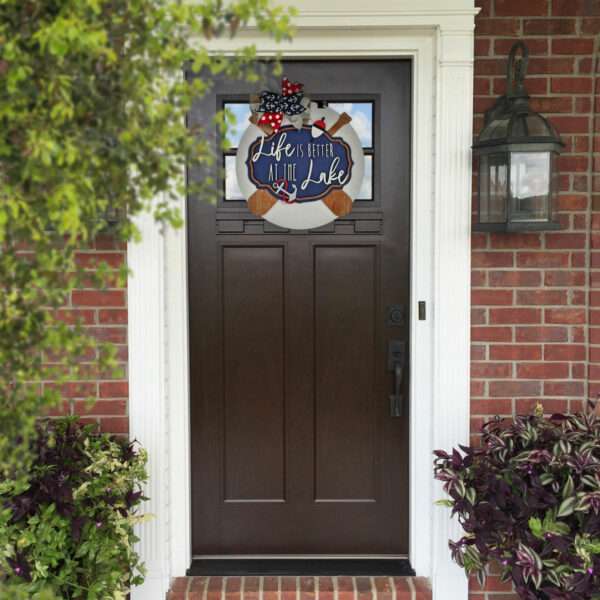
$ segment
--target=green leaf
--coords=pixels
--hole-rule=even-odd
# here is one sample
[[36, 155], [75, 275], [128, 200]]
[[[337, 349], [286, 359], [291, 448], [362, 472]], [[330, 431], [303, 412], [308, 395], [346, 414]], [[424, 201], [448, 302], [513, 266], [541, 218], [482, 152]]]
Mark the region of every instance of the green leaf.
[[542, 522], [539, 518], [531, 517], [528, 523], [530, 529], [534, 536], [540, 539], [543, 539], [544, 530], [542, 526]]
[[454, 502], [452, 500], [446, 499], [440, 499], [442, 500], [437, 500], [434, 504], [437, 506], [439, 506], [451, 508], [454, 506]]
[[562, 501], [559, 507], [557, 514], [557, 518], [564, 517], [571, 515], [574, 512], [577, 501], [576, 497], [569, 497]]
[[574, 492], [574, 485], [573, 478], [569, 475], [565, 484], [562, 491], [562, 496], [563, 498], [567, 498], [573, 496]]

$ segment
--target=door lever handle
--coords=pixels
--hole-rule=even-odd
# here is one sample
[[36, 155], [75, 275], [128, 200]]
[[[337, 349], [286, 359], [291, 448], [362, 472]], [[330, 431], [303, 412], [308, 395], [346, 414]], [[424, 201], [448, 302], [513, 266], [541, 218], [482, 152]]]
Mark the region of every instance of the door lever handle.
[[388, 368], [394, 375], [393, 393], [389, 395], [390, 407], [390, 415], [393, 417], [399, 417], [403, 416], [403, 396], [402, 392], [404, 368], [405, 342], [398, 340], [390, 340], [388, 350]]
[[394, 417], [399, 417], [403, 416], [403, 396], [401, 392], [403, 377], [403, 368], [400, 363], [396, 363], [394, 369], [394, 393], [389, 396], [390, 402], [390, 414]]

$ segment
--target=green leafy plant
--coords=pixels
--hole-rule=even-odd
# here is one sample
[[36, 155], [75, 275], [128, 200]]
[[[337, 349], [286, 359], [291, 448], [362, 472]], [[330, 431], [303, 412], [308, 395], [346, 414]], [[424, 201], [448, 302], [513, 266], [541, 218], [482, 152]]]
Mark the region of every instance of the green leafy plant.
[[[135, 215], [149, 210], [159, 222], [176, 226], [181, 223], [177, 199], [184, 191], [183, 171], [188, 163], [213, 164], [210, 139], [215, 130], [188, 129], [184, 120], [193, 100], [206, 93], [215, 74], [256, 80], [255, 49], [247, 46], [226, 57], [208, 50], [207, 39], [221, 35], [233, 35], [250, 21], [262, 32], [281, 40], [290, 36], [290, 10], [271, 6], [268, 0], [200, 0], [194, 3], [177, 0], [1, 0], [0, 5], [0, 477], [27, 472], [27, 450], [37, 415], [60, 400], [60, 385], [42, 387], [36, 382], [79, 380], [111, 373], [115, 365], [113, 348], [88, 337], [83, 329], [59, 308], [68, 304], [72, 289], [121, 285], [127, 269], [114, 272], [105, 265], [87, 271], [76, 259], [76, 249], [93, 248], [95, 239], [106, 230], [119, 241], [136, 239]], [[78, 358], [87, 353], [95, 355], [96, 367], [82, 371]], [[182, 76], [184, 66], [203, 74], [188, 82]], [[215, 125], [225, 128], [229, 118], [221, 113]], [[207, 178], [201, 185], [212, 189], [214, 183]]]
[[[146, 210], [161, 224], [179, 226], [181, 222], [177, 200], [185, 190], [183, 172], [187, 164], [211, 165], [214, 160], [211, 141], [216, 129], [225, 130], [232, 115], [220, 113], [211, 129], [187, 128], [185, 119], [193, 101], [208, 92], [215, 74], [258, 80], [254, 47], [243, 47], [227, 56], [209, 51], [208, 40], [217, 36], [232, 36], [250, 22], [261, 32], [282, 41], [290, 36], [290, 10], [270, 5], [270, 0], [200, 0], [191, 3], [177, 0], [1, 0], [0, 5], [0, 480], [4, 494], [15, 495], [30, 488], [30, 449], [35, 446], [35, 419], [60, 402], [62, 382], [113, 377], [116, 365], [114, 348], [89, 336], [85, 328], [67, 310], [73, 289], [121, 287], [127, 274], [126, 267], [116, 270], [101, 262], [89, 270], [77, 260], [77, 250], [96, 247], [107, 235], [120, 243], [138, 238], [134, 218]], [[60, 512], [61, 502], [49, 503], [32, 514], [27, 536], [17, 544], [0, 548], [6, 561], [0, 572], [0, 589], [3, 571], [25, 551], [32, 581], [23, 588], [13, 568], [8, 570], [16, 586], [0, 591], [0, 597], [44, 599], [43, 577], [65, 586], [83, 586], [99, 595], [95, 581], [71, 570], [86, 556], [105, 556], [103, 528], [86, 530], [87, 544], [75, 561], [71, 555], [64, 527], [71, 517]], [[124, 577], [133, 560], [126, 559], [110, 576], [99, 571], [103, 563], [88, 564], [89, 573], [105, 584], [108, 579]], [[207, 178], [198, 185], [198, 192], [213, 192], [214, 182]], [[184, 67], [201, 74], [187, 82], [182, 75]], [[92, 356], [93, 364], [81, 364], [82, 356]], [[13, 521], [4, 523], [4, 528], [17, 527]], [[114, 570], [118, 562], [107, 560]], [[16, 529], [4, 530], [10, 536]]]
[[435, 453], [435, 477], [443, 483], [449, 498], [439, 503], [451, 507], [453, 515], [457, 515], [465, 533], [461, 539], [449, 542], [453, 558], [469, 574], [476, 574], [483, 585], [487, 567], [493, 560], [501, 565], [503, 580], [513, 582], [520, 597], [529, 600], [548, 599], [587, 600], [600, 598], [600, 419], [593, 414], [555, 415], [548, 419], [538, 415], [517, 417], [512, 421], [495, 420], [483, 426], [481, 447], [461, 447], [449, 453], [440, 450]]
[[0, 485], [0, 569], [25, 597], [43, 599], [45, 594], [53, 593], [60, 599], [85, 599], [124, 598], [130, 586], [142, 581], [143, 570], [133, 546], [136, 540], [133, 525], [145, 517], [135, 512], [142, 499], [142, 485], [146, 478], [146, 453], [135, 444], [95, 432], [94, 426], [81, 426], [75, 418], [41, 422], [34, 444], [32, 469], [25, 480], [5, 480]]

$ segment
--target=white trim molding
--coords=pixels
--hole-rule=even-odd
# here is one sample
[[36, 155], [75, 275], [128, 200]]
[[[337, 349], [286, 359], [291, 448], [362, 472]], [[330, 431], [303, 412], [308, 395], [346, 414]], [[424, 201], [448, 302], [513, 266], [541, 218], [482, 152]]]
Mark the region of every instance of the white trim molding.
[[[439, 59], [438, 64], [437, 87], [434, 259], [434, 297], [433, 342], [434, 364], [432, 421], [434, 448], [450, 449], [460, 443], [467, 445], [469, 440], [470, 388], [470, 287], [471, 170], [473, 71], [472, 60], [466, 58], [473, 47], [472, 34], [441, 30], [438, 37]], [[432, 580], [434, 599], [449, 598], [465, 600], [469, 597], [466, 578], [451, 561], [447, 540], [460, 538], [459, 524], [450, 520], [446, 510], [433, 509], [433, 527]], [[443, 497], [441, 486], [434, 485], [434, 496]]]
[[[411, 310], [411, 353], [410, 560], [418, 575], [432, 579], [434, 600], [468, 600], [467, 577], [451, 562], [447, 541], [460, 535], [456, 524], [450, 520], [447, 510], [433, 505], [442, 494], [432, 477], [432, 450], [469, 442], [470, 228], [472, 104], [474, 0], [371, 0], [368, 12], [358, 0], [297, 0], [296, 35], [292, 43], [279, 46], [250, 27], [240, 33], [235, 40], [219, 42], [215, 49], [226, 51], [247, 44], [256, 44], [259, 54], [319, 58], [410, 58], [413, 63]], [[132, 600], [164, 600], [171, 577], [183, 576], [191, 560], [190, 544], [191, 518], [190, 503], [187, 268], [186, 229], [162, 233], [149, 216], [139, 218], [142, 242], [128, 246], [128, 261], [133, 273], [129, 282], [130, 434], [142, 442], [151, 456], [146, 510], [156, 517], [140, 527], [139, 550], [149, 569], [146, 583], [133, 591]], [[417, 321], [417, 302], [427, 302], [427, 319]]]
[[165, 283], [164, 276], [165, 254], [165, 240], [150, 214], [143, 214], [137, 220], [137, 225], [143, 236], [141, 244], [128, 244], [128, 265], [134, 274], [128, 278], [128, 311], [129, 387], [130, 396], [129, 409], [130, 432], [131, 438], [139, 441], [149, 452], [148, 472], [149, 482], [146, 488], [146, 494], [150, 499], [143, 504], [143, 511], [154, 518], [137, 527], [137, 534], [141, 539], [138, 549], [145, 563], [148, 575], [144, 584], [134, 591], [134, 597], [140, 599], [164, 599], [166, 594], [157, 592], [168, 587], [170, 577], [169, 554], [163, 550], [168, 539], [170, 526], [168, 510], [170, 499], [170, 490], [167, 476], [169, 467], [168, 443], [169, 433], [166, 389], [165, 334], [166, 317], [165, 312]]

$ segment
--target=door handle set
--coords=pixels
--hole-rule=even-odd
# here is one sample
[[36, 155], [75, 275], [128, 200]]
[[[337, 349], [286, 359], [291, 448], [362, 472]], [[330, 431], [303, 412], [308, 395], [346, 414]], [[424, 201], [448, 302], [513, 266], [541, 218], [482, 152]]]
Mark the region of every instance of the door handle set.
[[402, 417], [404, 409], [404, 398], [402, 393], [402, 389], [404, 369], [406, 349], [406, 342], [399, 340], [390, 340], [388, 343], [388, 372], [392, 372], [394, 375], [393, 393], [389, 395], [390, 407], [390, 415], [393, 417]]

